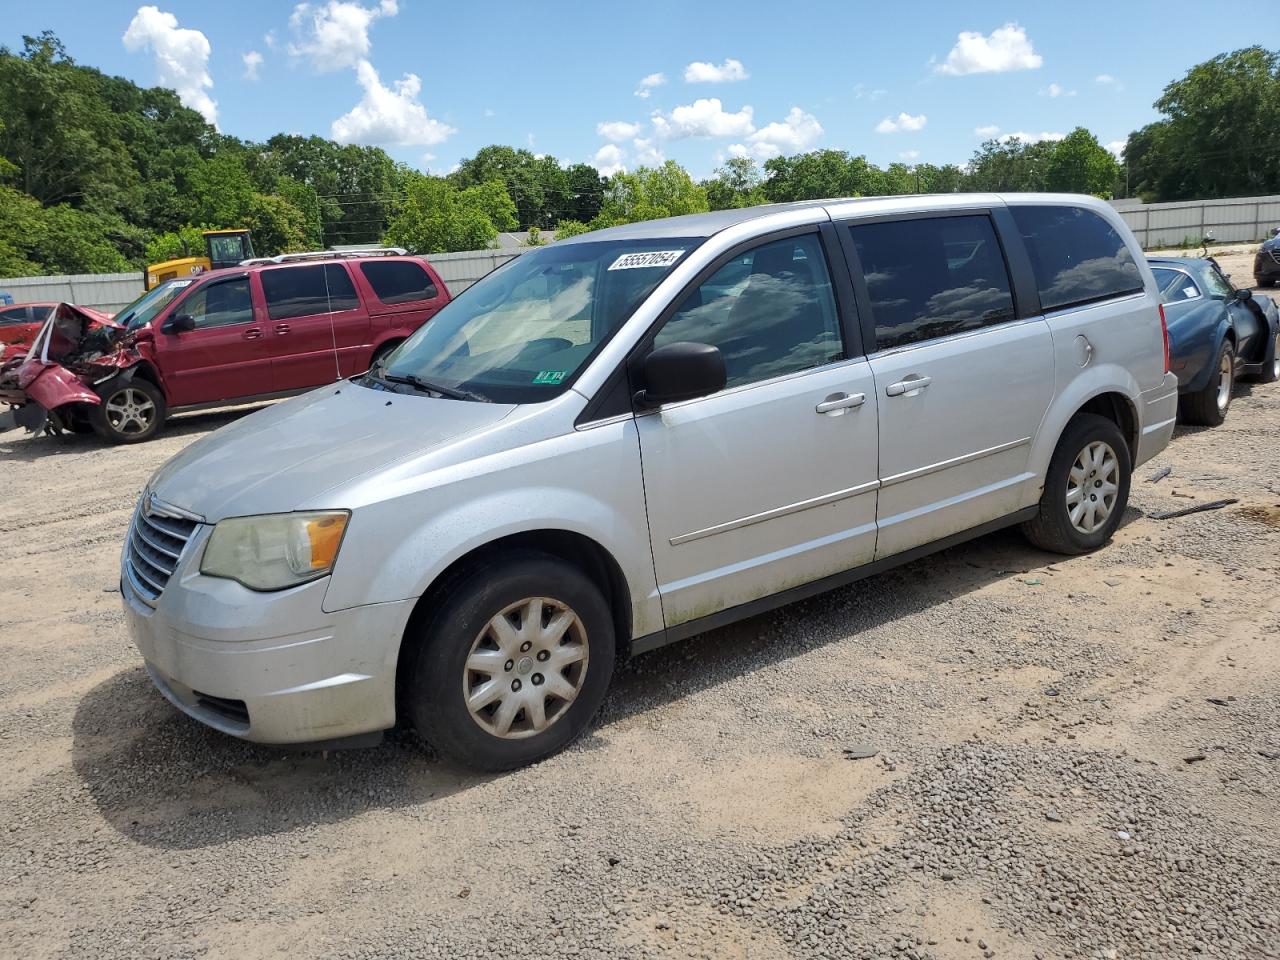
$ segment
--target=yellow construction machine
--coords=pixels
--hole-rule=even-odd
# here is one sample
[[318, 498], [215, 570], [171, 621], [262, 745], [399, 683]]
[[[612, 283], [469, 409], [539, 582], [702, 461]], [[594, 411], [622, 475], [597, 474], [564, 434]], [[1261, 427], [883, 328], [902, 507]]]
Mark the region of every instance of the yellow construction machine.
[[209, 230], [203, 232], [206, 248], [206, 256], [192, 256], [175, 259], [148, 266], [144, 279], [145, 289], [149, 290], [161, 283], [179, 277], [198, 275], [208, 270], [237, 265], [242, 261], [254, 257], [250, 231], [244, 228]]

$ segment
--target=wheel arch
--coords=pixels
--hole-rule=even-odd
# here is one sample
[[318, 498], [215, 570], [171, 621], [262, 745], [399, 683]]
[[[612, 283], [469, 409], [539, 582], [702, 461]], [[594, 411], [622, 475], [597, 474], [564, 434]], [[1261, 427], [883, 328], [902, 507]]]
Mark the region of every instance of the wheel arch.
[[1128, 445], [1131, 457], [1136, 457], [1143, 424], [1139, 403], [1142, 394], [1138, 383], [1127, 369], [1112, 364], [1086, 370], [1059, 393], [1046, 413], [1034, 443], [1029, 465], [1030, 476], [1023, 506], [1038, 501], [1053, 454], [1072, 419], [1080, 413], [1095, 413], [1116, 423]]

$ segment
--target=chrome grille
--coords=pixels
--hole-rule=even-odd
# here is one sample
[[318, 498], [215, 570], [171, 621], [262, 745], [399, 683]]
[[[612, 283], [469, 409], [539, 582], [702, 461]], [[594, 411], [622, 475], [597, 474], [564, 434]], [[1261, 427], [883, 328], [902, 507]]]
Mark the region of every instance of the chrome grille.
[[1280, 246], [1271, 248], [1269, 252], [1272, 258], [1276, 263], [1280, 264]]
[[152, 498], [145, 496], [137, 509], [130, 527], [125, 558], [125, 565], [133, 588], [143, 599], [153, 604], [157, 601], [175, 570], [188, 541], [198, 525], [194, 520], [165, 512]]

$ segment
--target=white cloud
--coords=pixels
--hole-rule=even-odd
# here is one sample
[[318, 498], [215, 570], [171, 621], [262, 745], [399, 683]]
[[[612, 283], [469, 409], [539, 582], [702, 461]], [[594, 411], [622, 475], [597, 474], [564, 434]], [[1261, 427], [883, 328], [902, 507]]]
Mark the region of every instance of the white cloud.
[[606, 144], [597, 151], [591, 161], [592, 165], [596, 167], [601, 175], [607, 177], [625, 170], [625, 155], [621, 148], [614, 144]]
[[876, 126], [875, 131], [882, 134], [888, 134], [900, 132], [914, 132], [923, 129], [927, 123], [927, 117], [923, 115], [912, 115], [902, 112], [896, 117], [886, 117]]
[[973, 131], [975, 135], [984, 139], [988, 139], [999, 134], [1000, 130], [1000, 126], [993, 124], [975, 127]]
[[216, 124], [217, 106], [207, 91], [214, 85], [207, 68], [212, 48], [205, 35], [197, 30], [179, 27], [175, 16], [152, 5], [139, 7], [122, 38], [125, 48], [132, 52], [149, 49], [155, 54], [158, 83], [162, 86], [172, 88], [184, 105], [201, 113], [209, 123]]
[[880, 88], [869, 89], [864, 83], [857, 83], [853, 89], [855, 99], [865, 99], [871, 102], [877, 101], [887, 94], [887, 90]]
[[943, 62], [935, 66], [935, 72], [952, 75], [1015, 71], [1040, 68], [1044, 59], [1034, 52], [1032, 44], [1023, 28], [1013, 23], [1007, 23], [986, 36], [978, 32], [960, 32], [956, 43]]
[[597, 134], [612, 142], [621, 142], [636, 137], [642, 129], [643, 124], [623, 121], [609, 121], [596, 124], [596, 130]]
[[271, 29], [266, 32], [263, 37], [263, 42], [268, 49], [274, 51], [277, 45], [276, 34], [275, 30]]
[[753, 155], [762, 160], [784, 154], [802, 152], [825, 133], [818, 120], [798, 107], [792, 107], [785, 120], [772, 122], [749, 136], [746, 144], [735, 144], [729, 147], [729, 155], [734, 156]]
[[375, 68], [365, 59], [356, 64], [357, 79], [364, 92], [362, 99], [351, 111], [334, 121], [331, 127], [332, 137], [340, 143], [356, 143], [387, 146], [432, 145], [442, 142], [455, 132], [454, 128], [429, 117], [425, 108], [418, 98], [422, 83], [416, 74], [407, 73], [390, 87], [383, 85]]
[[1052, 81], [1046, 88], [1042, 88], [1038, 93], [1042, 96], [1046, 96], [1052, 98], [1057, 98], [1061, 96], [1073, 97], [1077, 95], [1077, 90], [1067, 90], [1057, 83]]
[[666, 115], [655, 112], [652, 116], [654, 134], [661, 139], [680, 139], [694, 137], [726, 137], [743, 136], [754, 132], [752, 106], [745, 106], [735, 113], [726, 112], [719, 98], [697, 99], [693, 104], [679, 106]]
[[1115, 156], [1119, 160], [1123, 160], [1123, 154], [1128, 141], [1125, 140], [1114, 140], [1106, 144], [1105, 148]]
[[917, 159], [920, 155], [920, 151], [912, 149], [905, 151], [899, 153], [899, 158], [909, 161]]
[[660, 144], [652, 138], [637, 138], [632, 142], [636, 152], [635, 157], [638, 165], [649, 167], [661, 166], [667, 160]]
[[667, 79], [664, 73], [660, 72], [656, 72], [645, 76], [639, 82], [637, 88], [634, 92], [634, 95], [642, 99], [649, 99], [652, 88], [667, 84]]
[[244, 65], [244, 78], [251, 81], [256, 81], [258, 78], [258, 71], [264, 60], [263, 55], [257, 51], [249, 51], [242, 56], [242, 61]]
[[1124, 84], [1112, 75], [1104, 73], [1095, 76], [1095, 83], [1099, 85], [1111, 87], [1117, 91], [1122, 91], [1125, 89]]
[[746, 80], [749, 76], [740, 60], [728, 58], [718, 65], [707, 62], [692, 62], [684, 69], [684, 80], [688, 83], [725, 83]]
[[1059, 141], [1065, 138], [1065, 134], [1061, 132], [1041, 132], [1039, 133], [1019, 131], [1005, 134], [998, 138], [1000, 142], [1006, 143], [1015, 138], [1025, 144], [1031, 144], [1043, 141]]
[[381, 17], [395, 16], [398, 12], [397, 0], [380, 0], [377, 6], [368, 8], [348, 0], [328, 0], [324, 4], [298, 3], [288, 20], [296, 38], [288, 47], [290, 55], [308, 58], [317, 72], [330, 72], [349, 67], [355, 67], [369, 56], [370, 48], [369, 29], [373, 21]]

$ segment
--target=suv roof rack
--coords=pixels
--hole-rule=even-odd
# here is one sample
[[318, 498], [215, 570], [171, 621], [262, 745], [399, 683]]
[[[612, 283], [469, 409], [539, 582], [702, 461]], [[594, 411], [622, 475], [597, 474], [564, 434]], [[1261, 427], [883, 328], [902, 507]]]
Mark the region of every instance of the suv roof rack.
[[280, 254], [273, 257], [262, 257], [247, 259], [240, 262], [240, 266], [251, 266], [271, 264], [280, 264], [316, 260], [356, 258], [384, 256], [407, 256], [407, 249], [396, 247], [377, 247], [357, 250], [331, 250]]

